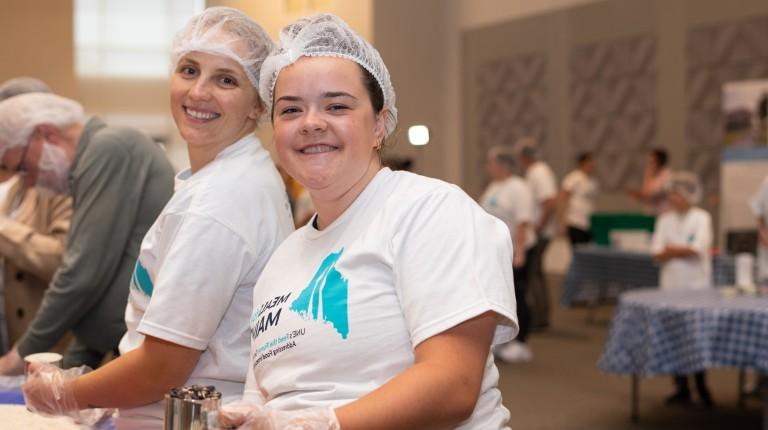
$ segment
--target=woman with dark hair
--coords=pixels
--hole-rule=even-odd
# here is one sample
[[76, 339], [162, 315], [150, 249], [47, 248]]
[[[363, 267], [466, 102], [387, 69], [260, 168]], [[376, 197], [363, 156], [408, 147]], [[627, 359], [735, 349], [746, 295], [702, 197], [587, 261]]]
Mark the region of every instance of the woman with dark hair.
[[654, 215], [658, 215], [668, 209], [666, 189], [669, 182], [671, 173], [668, 167], [668, 154], [666, 150], [659, 148], [654, 148], [649, 152], [644, 172], [643, 180], [641, 188], [636, 188], [628, 187], [627, 192], [631, 197], [643, 205], [647, 212]]

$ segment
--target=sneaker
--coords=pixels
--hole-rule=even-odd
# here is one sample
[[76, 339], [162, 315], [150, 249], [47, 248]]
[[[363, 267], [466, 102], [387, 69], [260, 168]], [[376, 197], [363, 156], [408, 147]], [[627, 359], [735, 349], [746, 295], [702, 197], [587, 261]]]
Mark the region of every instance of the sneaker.
[[673, 394], [665, 399], [665, 404], [668, 406], [684, 406], [691, 405], [692, 403], [691, 395], [690, 391], [678, 391]]
[[495, 353], [496, 358], [506, 363], [513, 363], [528, 362], [532, 360], [533, 356], [531, 349], [527, 344], [517, 341], [513, 341], [499, 347]]

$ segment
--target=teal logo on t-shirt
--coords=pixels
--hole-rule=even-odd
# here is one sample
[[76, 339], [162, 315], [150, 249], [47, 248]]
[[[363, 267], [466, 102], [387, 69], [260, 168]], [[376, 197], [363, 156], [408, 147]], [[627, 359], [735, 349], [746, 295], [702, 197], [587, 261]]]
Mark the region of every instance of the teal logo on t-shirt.
[[143, 266], [140, 260], [137, 261], [131, 282], [132, 287], [136, 288], [147, 296], [151, 298], [153, 291], [153, 283], [147, 271]]
[[348, 282], [334, 267], [345, 249], [341, 248], [338, 252], [329, 254], [323, 261], [307, 287], [302, 291], [297, 299], [292, 302], [290, 310], [296, 312], [304, 319], [308, 319], [330, 323], [343, 339], [347, 338], [349, 332], [348, 321]]

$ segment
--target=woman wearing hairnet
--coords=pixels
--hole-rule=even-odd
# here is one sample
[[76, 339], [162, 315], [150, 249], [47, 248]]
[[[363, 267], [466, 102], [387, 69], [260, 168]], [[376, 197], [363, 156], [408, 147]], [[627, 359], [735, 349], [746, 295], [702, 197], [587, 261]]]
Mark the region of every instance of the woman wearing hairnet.
[[510, 413], [503, 407], [497, 386], [498, 373], [490, 353], [492, 344], [510, 340], [517, 329], [509, 231], [502, 222], [484, 212], [473, 200], [454, 185], [410, 173], [382, 168], [380, 150], [396, 125], [395, 96], [386, 67], [376, 50], [335, 16], [322, 14], [298, 20], [281, 31], [281, 47], [264, 62], [259, 91], [272, 113], [277, 153], [283, 168], [309, 190], [317, 212], [309, 223], [292, 234], [274, 253], [254, 290], [254, 312], [251, 318], [251, 359], [243, 402], [225, 406], [219, 415], [219, 426], [249, 429], [378, 429], [432, 428], [505, 429]]
[[[660, 276], [660, 288], [665, 289], [688, 288], [711, 288], [711, 259], [709, 251], [712, 243], [712, 228], [710, 215], [704, 210], [695, 206], [701, 198], [701, 186], [697, 177], [691, 172], [676, 172], [671, 174], [667, 192], [668, 203], [671, 210], [660, 215], [657, 219], [652, 240], [652, 252], [656, 261], [661, 265]], [[691, 404], [691, 396], [686, 375], [675, 375], [674, 380], [676, 391], [665, 400], [668, 405]], [[697, 391], [702, 405], [707, 408], [711, 408], [713, 404], [705, 379], [705, 371], [694, 373]]]
[[283, 183], [268, 154], [253, 133], [265, 108], [257, 93], [259, 68], [273, 44], [261, 27], [242, 13], [230, 8], [211, 8], [196, 16], [177, 35], [173, 44], [173, 70], [171, 78], [171, 110], [181, 135], [187, 142], [191, 168], [177, 175], [174, 195], [143, 240], [132, 281], [125, 315], [127, 331], [120, 344], [121, 356], [96, 371], [75, 377], [81, 370], [60, 371], [50, 367], [35, 368], [24, 387], [27, 404], [33, 410], [50, 414], [66, 414], [88, 423], [99, 417], [93, 410], [77, 412], [85, 408], [121, 408], [115, 423], [118, 428], [161, 428], [163, 412], [159, 401], [171, 387], [194, 384], [213, 385], [225, 396], [241, 395], [249, 356], [249, 322], [253, 286], [273, 249], [294, 229]]

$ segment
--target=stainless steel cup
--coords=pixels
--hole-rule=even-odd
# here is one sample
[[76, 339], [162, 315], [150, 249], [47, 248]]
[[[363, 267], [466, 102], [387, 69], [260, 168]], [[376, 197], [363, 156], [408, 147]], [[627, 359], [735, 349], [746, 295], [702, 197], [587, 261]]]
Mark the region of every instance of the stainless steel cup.
[[208, 415], [217, 411], [221, 404], [221, 398], [194, 399], [173, 397], [166, 393], [164, 400], [164, 430], [208, 430]]

